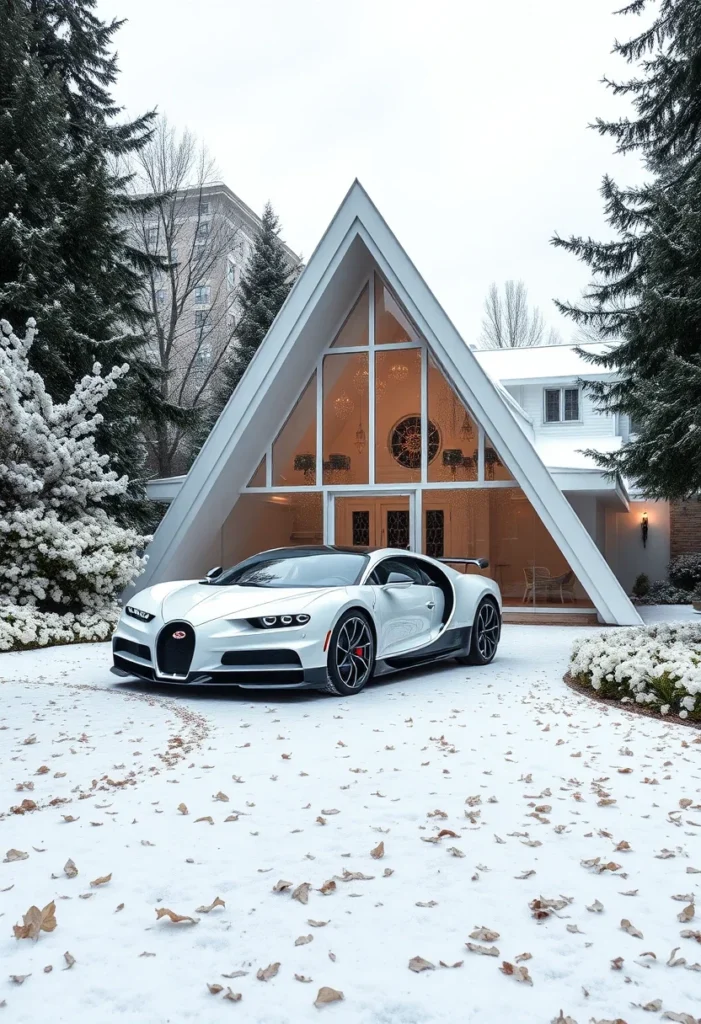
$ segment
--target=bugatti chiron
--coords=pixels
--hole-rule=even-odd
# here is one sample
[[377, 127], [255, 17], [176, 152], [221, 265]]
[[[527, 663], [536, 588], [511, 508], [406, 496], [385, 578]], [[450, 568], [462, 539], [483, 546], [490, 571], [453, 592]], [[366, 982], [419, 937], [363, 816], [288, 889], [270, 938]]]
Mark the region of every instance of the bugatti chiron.
[[[395, 549], [363, 550], [330, 546], [276, 548], [250, 557], [229, 570], [212, 569], [204, 579], [161, 583], [137, 593], [123, 610], [113, 637], [113, 673], [158, 682], [194, 685], [223, 683], [250, 688], [314, 688], [345, 697], [357, 693], [374, 677], [443, 659], [456, 659], [463, 664], [486, 665], [495, 657], [501, 633], [501, 597], [498, 584], [483, 575], [462, 572], [434, 558]], [[480, 558], [455, 560], [485, 568], [488, 563]]]

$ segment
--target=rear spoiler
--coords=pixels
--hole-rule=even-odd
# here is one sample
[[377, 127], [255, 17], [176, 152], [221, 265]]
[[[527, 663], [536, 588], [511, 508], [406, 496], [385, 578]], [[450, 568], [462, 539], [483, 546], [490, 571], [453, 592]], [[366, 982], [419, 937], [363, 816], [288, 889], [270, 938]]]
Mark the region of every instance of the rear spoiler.
[[474, 565], [482, 569], [485, 569], [489, 567], [489, 560], [485, 558], [440, 558], [436, 561], [449, 564], [470, 565]]

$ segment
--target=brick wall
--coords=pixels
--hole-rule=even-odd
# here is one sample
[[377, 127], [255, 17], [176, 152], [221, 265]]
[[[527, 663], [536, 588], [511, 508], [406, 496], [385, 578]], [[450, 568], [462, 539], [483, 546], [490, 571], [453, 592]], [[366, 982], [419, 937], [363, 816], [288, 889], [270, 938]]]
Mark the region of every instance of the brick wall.
[[696, 498], [689, 500], [671, 502], [670, 507], [670, 553], [672, 557], [680, 554], [701, 552], [701, 499]]

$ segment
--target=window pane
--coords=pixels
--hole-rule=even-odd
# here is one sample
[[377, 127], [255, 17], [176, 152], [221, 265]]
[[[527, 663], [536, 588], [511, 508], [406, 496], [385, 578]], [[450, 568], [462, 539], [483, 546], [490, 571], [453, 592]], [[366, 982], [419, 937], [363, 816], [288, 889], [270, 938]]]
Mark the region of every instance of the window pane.
[[484, 442], [485, 446], [484, 457], [484, 476], [485, 480], [509, 480], [514, 478], [506, 466], [489, 438], [485, 436]]
[[[288, 493], [282, 494], [258, 493], [242, 493], [222, 528], [222, 563], [226, 569], [235, 565], [243, 559], [272, 548], [322, 543], [323, 536], [322, 493], [317, 492]], [[206, 573], [206, 566], [201, 570]]]
[[429, 461], [428, 478], [429, 482], [478, 480], [478, 430], [475, 422], [433, 359], [429, 355], [428, 366], [428, 419], [436, 427], [440, 440], [440, 450], [435, 458]]
[[545, 422], [558, 422], [560, 419], [560, 390], [545, 390]]
[[[376, 353], [375, 385], [376, 403], [375, 436], [376, 482], [416, 482], [421, 480], [421, 407], [420, 392], [421, 370], [421, 351], [416, 349], [381, 352]], [[435, 425], [429, 425], [429, 460], [437, 459], [440, 447], [440, 435]]]
[[369, 342], [369, 292], [366, 286], [357, 301], [338, 334], [331, 347], [336, 348], [359, 346], [367, 346]]
[[266, 483], [266, 457], [264, 455], [255, 472], [249, 481], [246, 487], [264, 487]]
[[323, 484], [355, 484], [368, 482], [368, 449], [367, 445], [368, 415], [368, 357], [366, 353], [338, 354], [326, 355], [323, 364]]
[[592, 603], [526, 496], [519, 487], [438, 490], [424, 493], [424, 531], [423, 546], [426, 553], [430, 541], [428, 513], [442, 512], [444, 558], [488, 557], [490, 565], [486, 570], [454, 564], [457, 570], [490, 576], [500, 585], [505, 607], [531, 606], [545, 607], [553, 611], [571, 607], [591, 607]]
[[316, 372], [315, 372], [273, 444], [272, 455], [272, 486], [290, 486], [311, 485], [316, 483]]
[[564, 394], [564, 419], [567, 421], [579, 420], [579, 388], [565, 389]]
[[375, 278], [375, 343], [380, 345], [384, 344], [414, 342], [419, 340], [418, 335], [400, 306], [398, 302], [380, 277], [376, 273]]

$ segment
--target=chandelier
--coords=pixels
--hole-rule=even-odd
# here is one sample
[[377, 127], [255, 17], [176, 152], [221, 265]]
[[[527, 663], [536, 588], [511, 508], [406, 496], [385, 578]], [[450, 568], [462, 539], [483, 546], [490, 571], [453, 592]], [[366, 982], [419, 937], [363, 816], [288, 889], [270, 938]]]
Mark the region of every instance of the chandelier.
[[366, 434], [361, 420], [355, 435], [355, 447], [360, 455], [364, 452], [367, 442]]
[[334, 410], [337, 417], [344, 420], [351, 414], [354, 408], [354, 404], [352, 400], [345, 392], [342, 392], [334, 401]]
[[404, 381], [408, 377], [409, 371], [407, 366], [402, 363], [396, 363], [391, 366], [389, 370], [389, 375], [393, 380], [400, 381]]

